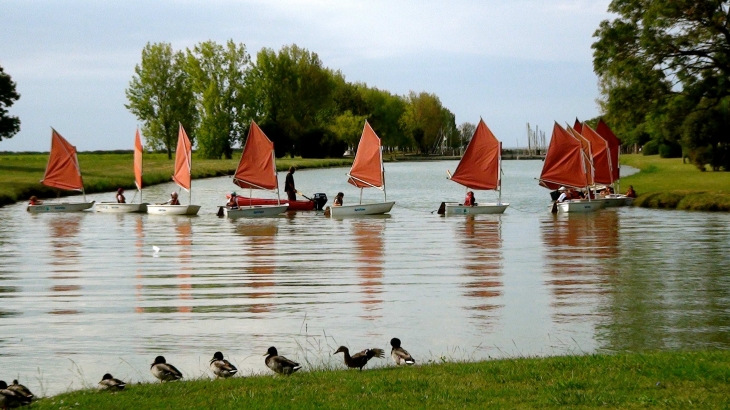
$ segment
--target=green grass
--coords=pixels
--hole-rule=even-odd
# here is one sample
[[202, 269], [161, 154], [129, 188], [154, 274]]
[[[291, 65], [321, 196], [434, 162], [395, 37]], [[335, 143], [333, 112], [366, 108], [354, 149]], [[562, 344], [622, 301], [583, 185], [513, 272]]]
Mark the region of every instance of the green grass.
[[34, 409], [177, 409], [208, 408], [222, 409], [277, 408], [309, 409], [322, 408], [496, 408], [656, 408], [728, 408], [730, 404], [730, 351], [704, 351], [700, 352], [669, 352], [638, 354], [597, 355], [508, 359], [469, 363], [432, 364], [405, 368], [384, 368], [360, 372], [356, 370], [315, 371], [300, 373], [287, 377], [265, 375], [212, 381], [205, 379], [179, 382], [129, 385], [125, 391], [117, 393], [82, 390], [43, 399], [34, 404]]
[[702, 172], [692, 164], [688, 163], [684, 164], [681, 158], [664, 159], [657, 156], [646, 156], [636, 154], [621, 156], [621, 163], [640, 169], [639, 173], [621, 179], [621, 186], [624, 191], [629, 185], [633, 185], [638, 194], [634, 205], [643, 207], [688, 210], [715, 211], [730, 211], [730, 172]]
[[[28, 199], [32, 194], [41, 197], [55, 197], [58, 192], [54, 189], [48, 188], [38, 183], [43, 177], [49, 154], [42, 153], [34, 154], [0, 154], [0, 206]], [[133, 157], [131, 152], [127, 153], [79, 153], [78, 157], [86, 192], [89, 193], [113, 191], [120, 187], [127, 189], [134, 188], [133, 165]], [[168, 160], [166, 154], [145, 154], [143, 182], [145, 186], [169, 182], [173, 171], [174, 161]], [[240, 155], [236, 154], [232, 160], [216, 160], [200, 159], [193, 154], [193, 178], [203, 178], [234, 174]], [[283, 158], [277, 160], [277, 168], [284, 171], [294, 164], [300, 169], [345, 166], [352, 164], [352, 159], [321, 159]], [[75, 192], [63, 192], [62, 195], [75, 194]]]

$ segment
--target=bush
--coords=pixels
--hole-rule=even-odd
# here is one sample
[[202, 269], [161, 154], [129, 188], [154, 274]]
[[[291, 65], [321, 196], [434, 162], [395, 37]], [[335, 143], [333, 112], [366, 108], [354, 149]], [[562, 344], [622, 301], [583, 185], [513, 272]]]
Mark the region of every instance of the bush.
[[663, 144], [659, 145], [658, 152], [661, 158], [682, 158], [682, 147], [678, 144], [669, 143], [667, 144]]
[[650, 141], [646, 143], [645, 143], [642, 148], [642, 154], [646, 156], [651, 155], [655, 155], [659, 154], [659, 144], [655, 141]]

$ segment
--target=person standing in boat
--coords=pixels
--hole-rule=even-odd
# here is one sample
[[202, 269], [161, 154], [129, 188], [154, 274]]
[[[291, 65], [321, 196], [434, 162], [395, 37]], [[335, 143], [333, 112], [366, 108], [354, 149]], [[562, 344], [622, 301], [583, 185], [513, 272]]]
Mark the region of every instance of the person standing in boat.
[[476, 204], [475, 196], [474, 195], [473, 191], [469, 191], [465, 197], [464, 206], [475, 206]]
[[116, 197], [117, 203], [126, 203], [126, 199], [124, 195], [123, 196], [124, 190], [123, 188], [118, 188]]
[[291, 166], [286, 176], [285, 183], [285, 191], [287, 195], [289, 201], [296, 201], [296, 190], [293, 175], [296, 170], [294, 166]]

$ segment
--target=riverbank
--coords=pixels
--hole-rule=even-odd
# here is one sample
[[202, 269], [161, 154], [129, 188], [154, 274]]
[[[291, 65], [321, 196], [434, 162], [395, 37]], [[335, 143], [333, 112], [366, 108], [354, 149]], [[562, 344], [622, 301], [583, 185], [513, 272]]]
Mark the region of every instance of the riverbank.
[[730, 351], [702, 351], [698, 352], [664, 352], [637, 354], [596, 355], [507, 359], [468, 363], [452, 363], [430, 364], [404, 368], [389, 367], [372, 370], [320, 370], [295, 374], [289, 377], [263, 375], [211, 381], [205, 374], [196, 380], [166, 383], [148, 383], [128, 385], [125, 391], [114, 393], [96, 391], [92, 389], [72, 392], [42, 399], [32, 406], [36, 409], [116, 409], [211, 408], [222, 409], [287, 407], [295, 409], [326, 408], [537, 408], [648, 408], [655, 407], [690, 408], [725, 408], [730, 402]]
[[633, 205], [649, 208], [655, 208], [708, 211], [730, 211], [730, 172], [716, 172], [708, 171], [702, 172], [692, 164], [683, 162], [681, 158], [664, 159], [657, 155], [651, 156], [644, 156], [639, 154], [621, 155], [621, 163], [640, 169], [639, 173], [621, 179], [621, 189], [624, 193], [630, 184], [639, 194]]
[[[38, 183], [43, 177], [48, 159], [48, 153], [33, 153], [9, 154], [0, 154], [0, 206], [26, 200], [32, 195], [42, 198], [56, 197], [58, 191]], [[134, 155], [130, 152], [114, 153], [84, 152], [78, 154], [79, 163], [82, 173], [86, 194], [113, 191], [120, 187], [127, 189], [135, 189], [132, 163]], [[147, 186], [170, 182], [175, 160], [168, 160], [166, 153], [145, 154], [143, 183]], [[194, 153], [192, 175], [194, 179], [231, 175], [235, 172], [239, 159], [221, 160], [199, 159]], [[283, 171], [294, 165], [299, 169], [349, 166], [352, 162], [352, 158], [325, 159], [277, 158], [277, 169]], [[74, 195], [78, 192], [62, 191], [61, 196]]]

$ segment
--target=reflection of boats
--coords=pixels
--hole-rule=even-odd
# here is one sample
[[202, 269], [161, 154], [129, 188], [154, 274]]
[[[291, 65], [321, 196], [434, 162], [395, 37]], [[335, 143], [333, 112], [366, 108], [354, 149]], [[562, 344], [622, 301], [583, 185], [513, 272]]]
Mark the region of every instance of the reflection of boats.
[[[592, 184], [592, 176], [590, 150], [590, 145], [588, 141], [579, 137], [577, 133], [570, 133], [555, 122], [550, 143], [546, 155], [539, 181], [540, 185], [552, 190], [556, 190], [562, 186], [583, 189], [587, 192]], [[569, 200], [555, 204], [558, 212], [578, 212], [583, 213], [596, 211], [602, 207], [602, 202], [587, 200]]]
[[180, 125], [175, 159], [175, 171], [172, 179], [178, 186], [189, 192], [189, 205], [183, 205], [157, 204], [147, 206], [147, 212], [150, 214], [165, 215], [197, 215], [201, 205], [192, 205], [191, 175], [192, 159], [192, 148], [191, 143], [181, 123]]
[[97, 203], [94, 208], [96, 212], [119, 213], [146, 212], [146, 204], [142, 204], [142, 160], [143, 150], [140, 137], [139, 130], [137, 130], [135, 136], [134, 159], [134, 165], [135, 183], [140, 196], [140, 203], [129, 203], [103, 202]]
[[[382, 154], [381, 141], [366, 120], [353, 164], [348, 176], [348, 182], [360, 189], [360, 203], [355, 205], [331, 206], [331, 217], [349, 217], [353, 216], [382, 214], [390, 212], [395, 202], [387, 202]], [[377, 203], [362, 204], [362, 190], [368, 187], [376, 188], [383, 191], [385, 202]]]
[[81, 191], [84, 195], [84, 202], [77, 203], [71, 202], [49, 202], [36, 205], [28, 205], [27, 211], [33, 213], [66, 212], [76, 212], [88, 209], [93, 206], [94, 201], [86, 202], [85, 193], [77, 156], [76, 148], [63, 138], [56, 130], [52, 129], [51, 147], [49, 158], [44, 177], [40, 182], [46, 186], [63, 190]]
[[493, 311], [503, 306], [497, 299], [502, 296], [502, 256], [501, 219], [477, 219], [472, 216], [466, 218], [459, 236], [464, 247], [468, 250], [463, 270], [467, 283], [463, 286], [467, 289], [465, 296], [477, 298], [478, 303], [469, 309], [474, 310], [477, 318], [484, 319], [493, 319]]
[[464, 186], [468, 189], [483, 190], [495, 190], [500, 194], [497, 203], [479, 203], [473, 206], [452, 202], [445, 203], [445, 215], [460, 214], [502, 214], [509, 205], [501, 202], [501, 144], [492, 133], [481, 118], [473, 136], [453, 175], [449, 175], [451, 180]]
[[357, 270], [361, 280], [360, 287], [364, 296], [361, 303], [365, 305], [365, 309], [369, 314], [362, 317], [369, 320], [377, 318], [371, 315], [374, 311], [379, 310], [383, 301], [379, 296], [382, 291], [383, 267], [384, 255], [383, 232], [385, 228], [386, 221], [381, 218], [365, 218], [353, 222], [353, 236], [355, 241], [356, 259], [360, 264]]
[[[239, 206], [265, 206], [286, 205], [288, 206], [287, 211], [310, 211], [315, 209], [315, 202], [308, 200], [302, 200], [290, 201], [285, 199], [277, 200], [279, 199], [257, 198], [252, 198], [240, 196], [237, 196], [237, 202]], [[228, 198], [231, 195], [227, 195]]]
[[273, 144], [255, 122], [252, 121], [244, 148], [232, 182], [242, 188], [248, 188], [250, 193], [253, 189], [273, 191], [277, 194], [276, 205], [254, 205], [250, 203], [241, 205], [238, 201], [238, 208], [227, 207], [223, 208], [227, 217], [232, 218], [246, 217], [251, 218], [275, 216], [286, 211], [288, 207], [286, 204], [282, 205], [279, 198], [278, 177], [276, 171], [275, 156]]

